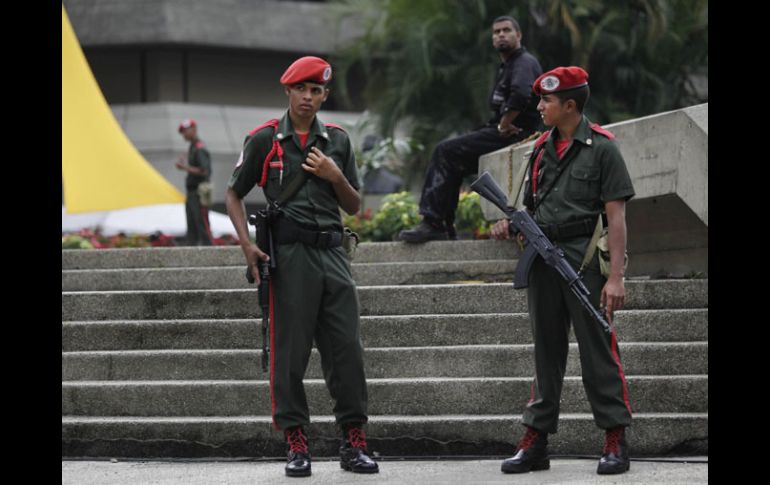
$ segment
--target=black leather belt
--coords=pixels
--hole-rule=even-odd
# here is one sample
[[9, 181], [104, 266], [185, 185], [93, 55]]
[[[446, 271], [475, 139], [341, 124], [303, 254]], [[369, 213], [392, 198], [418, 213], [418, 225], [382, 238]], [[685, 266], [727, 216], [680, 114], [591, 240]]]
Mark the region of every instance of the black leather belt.
[[580, 220], [561, 224], [554, 224], [542, 225], [538, 224], [542, 231], [550, 241], [561, 241], [583, 236], [588, 236], [594, 233], [597, 219], [594, 216]]
[[331, 249], [342, 245], [342, 233], [338, 231], [317, 231], [303, 228], [285, 217], [281, 217], [275, 223], [273, 230], [274, 237], [277, 244], [288, 244], [297, 242], [301, 242], [312, 247], [323, 249]]

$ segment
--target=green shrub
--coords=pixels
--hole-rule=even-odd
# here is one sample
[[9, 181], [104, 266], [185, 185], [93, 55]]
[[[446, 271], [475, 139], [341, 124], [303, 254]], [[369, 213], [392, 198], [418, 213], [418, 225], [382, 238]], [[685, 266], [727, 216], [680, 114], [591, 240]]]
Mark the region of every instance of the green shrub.
[[62, 249], [93, 249], [94, 247], [88, 240], [80, 236], [76, 235], [68, 235], [62, 237]]
[[481, 239], [489, 237], [491, 224], [485, 220], [481, 207], [479, 194], [475, 192], [462, 192], [460, 195], [456, 215], [455, 224], [458, 235], [465, 236], [469, 238]]
[[371, 241], [392, 241], [401, 230], [411, 228], [421, 221], [418, 210], [418, 205], [413, 196], [407, 191], [400, 192], [387, 195], [383, 200], [383, 205], [372, 219]]
[[344, 225], [350, 228], [353, 232], [357, 233], [361, 242], [368, 241], [372, 241], [372, 233], [374, 226], [372, 219], [372, 209], [368, 208], [363, 214], [346, 215], [343, 219]]
[[[419, 207], [411, 193], [405, 191], [387, 195], [383, 200], [381, 208], [372, 217], [372, 208], [367, 209], [363, 214], [348, 215], [343, 218], [344, 224], [359, 235], [361, 242], [392, 241], [402, 229], [410, 229], [416, 226], [421, 220], [419, 213]], [[480, 196], [474, 192], [462, 192], [459, 199], [455, 222], [459, 237], [467, 239], [487, 239], [492, 225], [484, 219], [480, 204]]]
[[113, 238], [112, 243], [112, 247], [117, 248], [139, 248], [150, 247], [151, 245], [149, 240], [149, 236], [145, 235], [138, 234], [132, 235]]

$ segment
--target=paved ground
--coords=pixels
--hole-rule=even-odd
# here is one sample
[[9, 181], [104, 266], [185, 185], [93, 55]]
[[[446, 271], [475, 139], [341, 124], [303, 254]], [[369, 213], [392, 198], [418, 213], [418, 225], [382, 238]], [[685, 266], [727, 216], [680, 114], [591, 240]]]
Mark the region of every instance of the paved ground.
[[337, 461], [314, 461], [312, 478], [290, 478], [284, 476], [283, 463], [247, 461], [219, 462], [62, 461], [62, 485], [97, 485], [182, 484], [186, 485], [287, 484], [416, 484], [507, 484], [514, 483], [539, 484], [689, 484], [708, 484], [708, 457], [687, 457], [687, 463], [632, 461], [630, 472], [617, 476], [600, 476], [595, 474], [597, 460], [577, 459], [551, 459], [551, 470], [520, 475], [505, 475], [500, 472], [500, 460], [388, 461], [380, 461], [380, 473], [375, 475], [357, 475], [341, 470]]

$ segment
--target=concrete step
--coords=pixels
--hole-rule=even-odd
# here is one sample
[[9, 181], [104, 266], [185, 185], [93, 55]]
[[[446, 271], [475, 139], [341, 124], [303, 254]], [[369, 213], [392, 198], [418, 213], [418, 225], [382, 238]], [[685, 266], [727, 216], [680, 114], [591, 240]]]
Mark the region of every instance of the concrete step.
[[[285, 458], [286, 448], [282, 433], [273, 430], [270, 416], [196, 417], [125, 417], [103, 416], [94, 417], [62, 416], [62, 457], [171, 458], [249, 458], [270, 457]], [[522, 435], [521, 414], [487, 415], [439, 415], [431, 416], [371, 415], [367, 428], [367, 439], [370, 451], [380, 456], [493, 455], [512, 455], [516, 443]], [[626, 433], [632, 457], [708, 455], [708, 413], [637, 413]], [[549, 453], [554, 454], [578, 454], [599, 456], [604, 440], [604, 432], [597, 428], [591, 414], [564, 414], [560, 416], [559, 433], [549, 437]], [[338, 456], [340, 434], [332, 416], [312, 416], [312, 423], [307, 429], [311, 454], [317, 457]]]
[[[253, 318], [259, 315], [255, 289], [247, 290], [195, 290], [173, 291], [99, 292], [62, 292], [62, 321], [141, 319]], [[461, 314], [525, 312], [526, 291], [516, 291], [510, 283], [490, 283], [418, 286], [362, 286], [358, 288], [361, 315]], [[627, 281], [627, 309], [708, 308], [708, 280], [653, 280], [649, 281]]]
[[[62, 271], [62, 291], [98, 291], [214, 289], [254, 288], [244, 277], [245, 265], [235, 266], [190, 267], [178, 268], [98, 269]], [[453, 261], [374, 263], [353, 263], [351, 268], [354, 279], [359, 286], [434, 284], [450, 283], [455, 281], [474, 280], [489, 282], [499, 282], [512, 281], [517, 260], [479, 260], [477, 261]]]
[[[62, 354], [62, 379], [66, 381], [92, 380], [248, 380], [265, 378], [260, 366], [261, 350], [156, 350], [142, 351], [66, 352]], [[366, 348], [364, 360], [367, 378], [410, 377], [529, 377], [534, 375], [534, 354], [532, 345], [475, 345], [471, 346]], [[708, 374], [708, 342], [684, 343], [622, 343], [620, 347], [623, 367], [628, 375]], [[571, 343], [566, 375], [581, 375], [578, 346]], [[319, 353], [313, 349], [306, 377], [322, 379]]]
[[[255, 349], [261, 347], [260, 319], [232, 319], [228, 320], [143, 320], [62, 322], [62, 351], [178, 349]], [[531, 344], [531, 331], [527, 313], [468, 315], [435, 315], [365, 316], [361, 318], [362, 338], [365, 347], [384, 347], [440, 345]], [[684, 309], [680, 310], [624, 310], [616, 313], [615, 324], [621, 342], [695, 342], [708, 340], [708, 309]]]
[[[214, 416], [271, 415], [269, 381], [213, 381], [71, 381], [62, 383], [62, 415], [103, 416]], [[517, 378], [465, 378], [367, 379], [369, 410], [370, 414], [427, 415], [456, 414], [502, 414], [517, 408], [523, 411], [531, 396], [532, 377]], [[708, 376], [628, 376], [628, 393], [632, 408], [637, 412], [708, 413]], [[566, 377], [564, 383], [560, 410], [566, 413], [591, 413], [580, 377]], [[323, 379], [306, 379], [305, 388], [311, 415], [332, 414], [333, 405]]]
[[[62, 270], [85, 269], [197, 267], [214, 266], [244, 266], [244, 256], [239, 246], [211, 247], [137, 248], [90, 250], [62, 250]], [[518, 254], [517, 246], [511, 242], [490, 240], [480, 241], [433, 241], [425, 244], [411, 245], [400, 242], [365, 243], [359, 245], [355, 258], [355, 263], [395, 262], [404, 261], [416, 262], [470, 260], [514, 260]]]

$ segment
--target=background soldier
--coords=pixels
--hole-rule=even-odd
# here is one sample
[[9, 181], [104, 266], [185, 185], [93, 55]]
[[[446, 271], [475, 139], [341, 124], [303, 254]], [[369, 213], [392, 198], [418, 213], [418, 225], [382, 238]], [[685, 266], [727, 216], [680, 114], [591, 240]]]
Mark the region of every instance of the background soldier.
[[226, 196], [227, 208], [253, 276], [259, 282], [257, 260], [268, 260], [267, 250], [249, 242], [243, 198], [257, 183], [263, 187], [268, 203], [275, 201], [294, 175], [306, 172], [307, 180], [299, 191], [282, 206], [282, 214], [271, 227], [277, 244], [275, 273], [271, 276], [271, 393], [275, 428], [284, 430], [289, 449], [286, 475], [307, 476], [311, 474], [311, 461], [304, 427], [310, 423], [303, 381], [314, 338], [320, 355], [324, 378], [333, 400], [336, 422], [342, 427], [341, 467], [359, 473], [376, 473], [379, 467], [368, 455], [363, 425], [367, 422], [367, 393], [363, 363], [363, 349], [360, 334], [358, 297], [346, 253], [341, 246], [342, 230], [339, 207], [352, 215], [360, 209], [359, 180], [352, 145], [347, 135], [339, 126], [321, 123], [315, 115], [330, 93], [326, 86], [332, 75], [331, 65], [318, 57], [302, 57], [289, 66], [280, 81], [289, 100], [289, 110], [278, 123], [262, 125], [247, 136], [240, 159], [230, 181]]
[[455, 239], [454, 218], [458, 202], [459, 193], [463, 178], [478, 171], [478, 160], [480, 156], [512, 144], [531, 135], [540, 126], [536, 109], [537, 97], [532, 94], [532, 83], [543, 72], [539, 62], [521, 44], [522, 33], [518, 23], [513, 17], [503, 16], [494, 20], [492, 28], [493, 47], [498, 51], [501, 62], [498, 68], [495, 84], [489, 100], [493, 115], [484, 126], [465, 135], [439, 143], [433, 152], [426, 176], [420, 202], [420, 213], [424, 219], [413, 229], [400, 231], [399, 239], [411, 243], [419, 243], [431, 240]]
[[[626, 239], [625, 204], [635, 194], [623, 159], [611, 133], [592, 123], [582, 113], [589, 95], [588, 74], [580, 67], [559, 67], [540, 76], [534, 84], [534, 91], [542, 97], [537, 107], [545, 125], [553, 128], [536, 141], [530, 163], [528, 181], [525, 185], [524, 203], [549, 239], [564, 250], [566, 256], [577, 272], [599, 217], [606, 212], [609, 231], [610, 270], [608, 279], [600, 271], [597, 251], [582, 277], [594, 306], [605, 305], [607, 318], [611, 325], [613, 312], [623, 307], [625, 298], [624, 282]], [[516, 455], [502, 462], [502, 472], [519, 473], [549, 468], [547, 434], [557, 432], [560, 398], [567, 360], [569, 327], [571, 320], [579, 347], [583, 382], [596, 424], [606, 431], [605, 447], [597, 470], [599, 474], [622, 473], [630, 469], [624, 429], [631, 423], [631, 411], [624, 372], [621, 364], [615, 328], [609, 336], [579, 303], [558, 273], [539, 257], [532, 264], [529, 280], [528, 303], [535, 347], [535, 380], [533, 386], [533, 397], [527, 405], [522, 419], [527, 431], [519, 443]], [[508, 220], [501, 220], [492, 228], [492, 236], [497, 239], [510, 238]]]
[[209, 223], [209, 207], [211, 203], [211, 186], [210, 182], [211, 164], [210, 154], [202, 141], [198, 138], [197, 129], [197, 123], [191, 119], [186, 119], [180, 123], [178, 130], [183, 138], [190, 143], [188, 155], [181, 154], [175, 165], [178, 169], [186, 171], [187, 175], [185, 182], [186, 190], [186, 198], [187, 244], [192, 245], [211, 246], [213, 240]]

